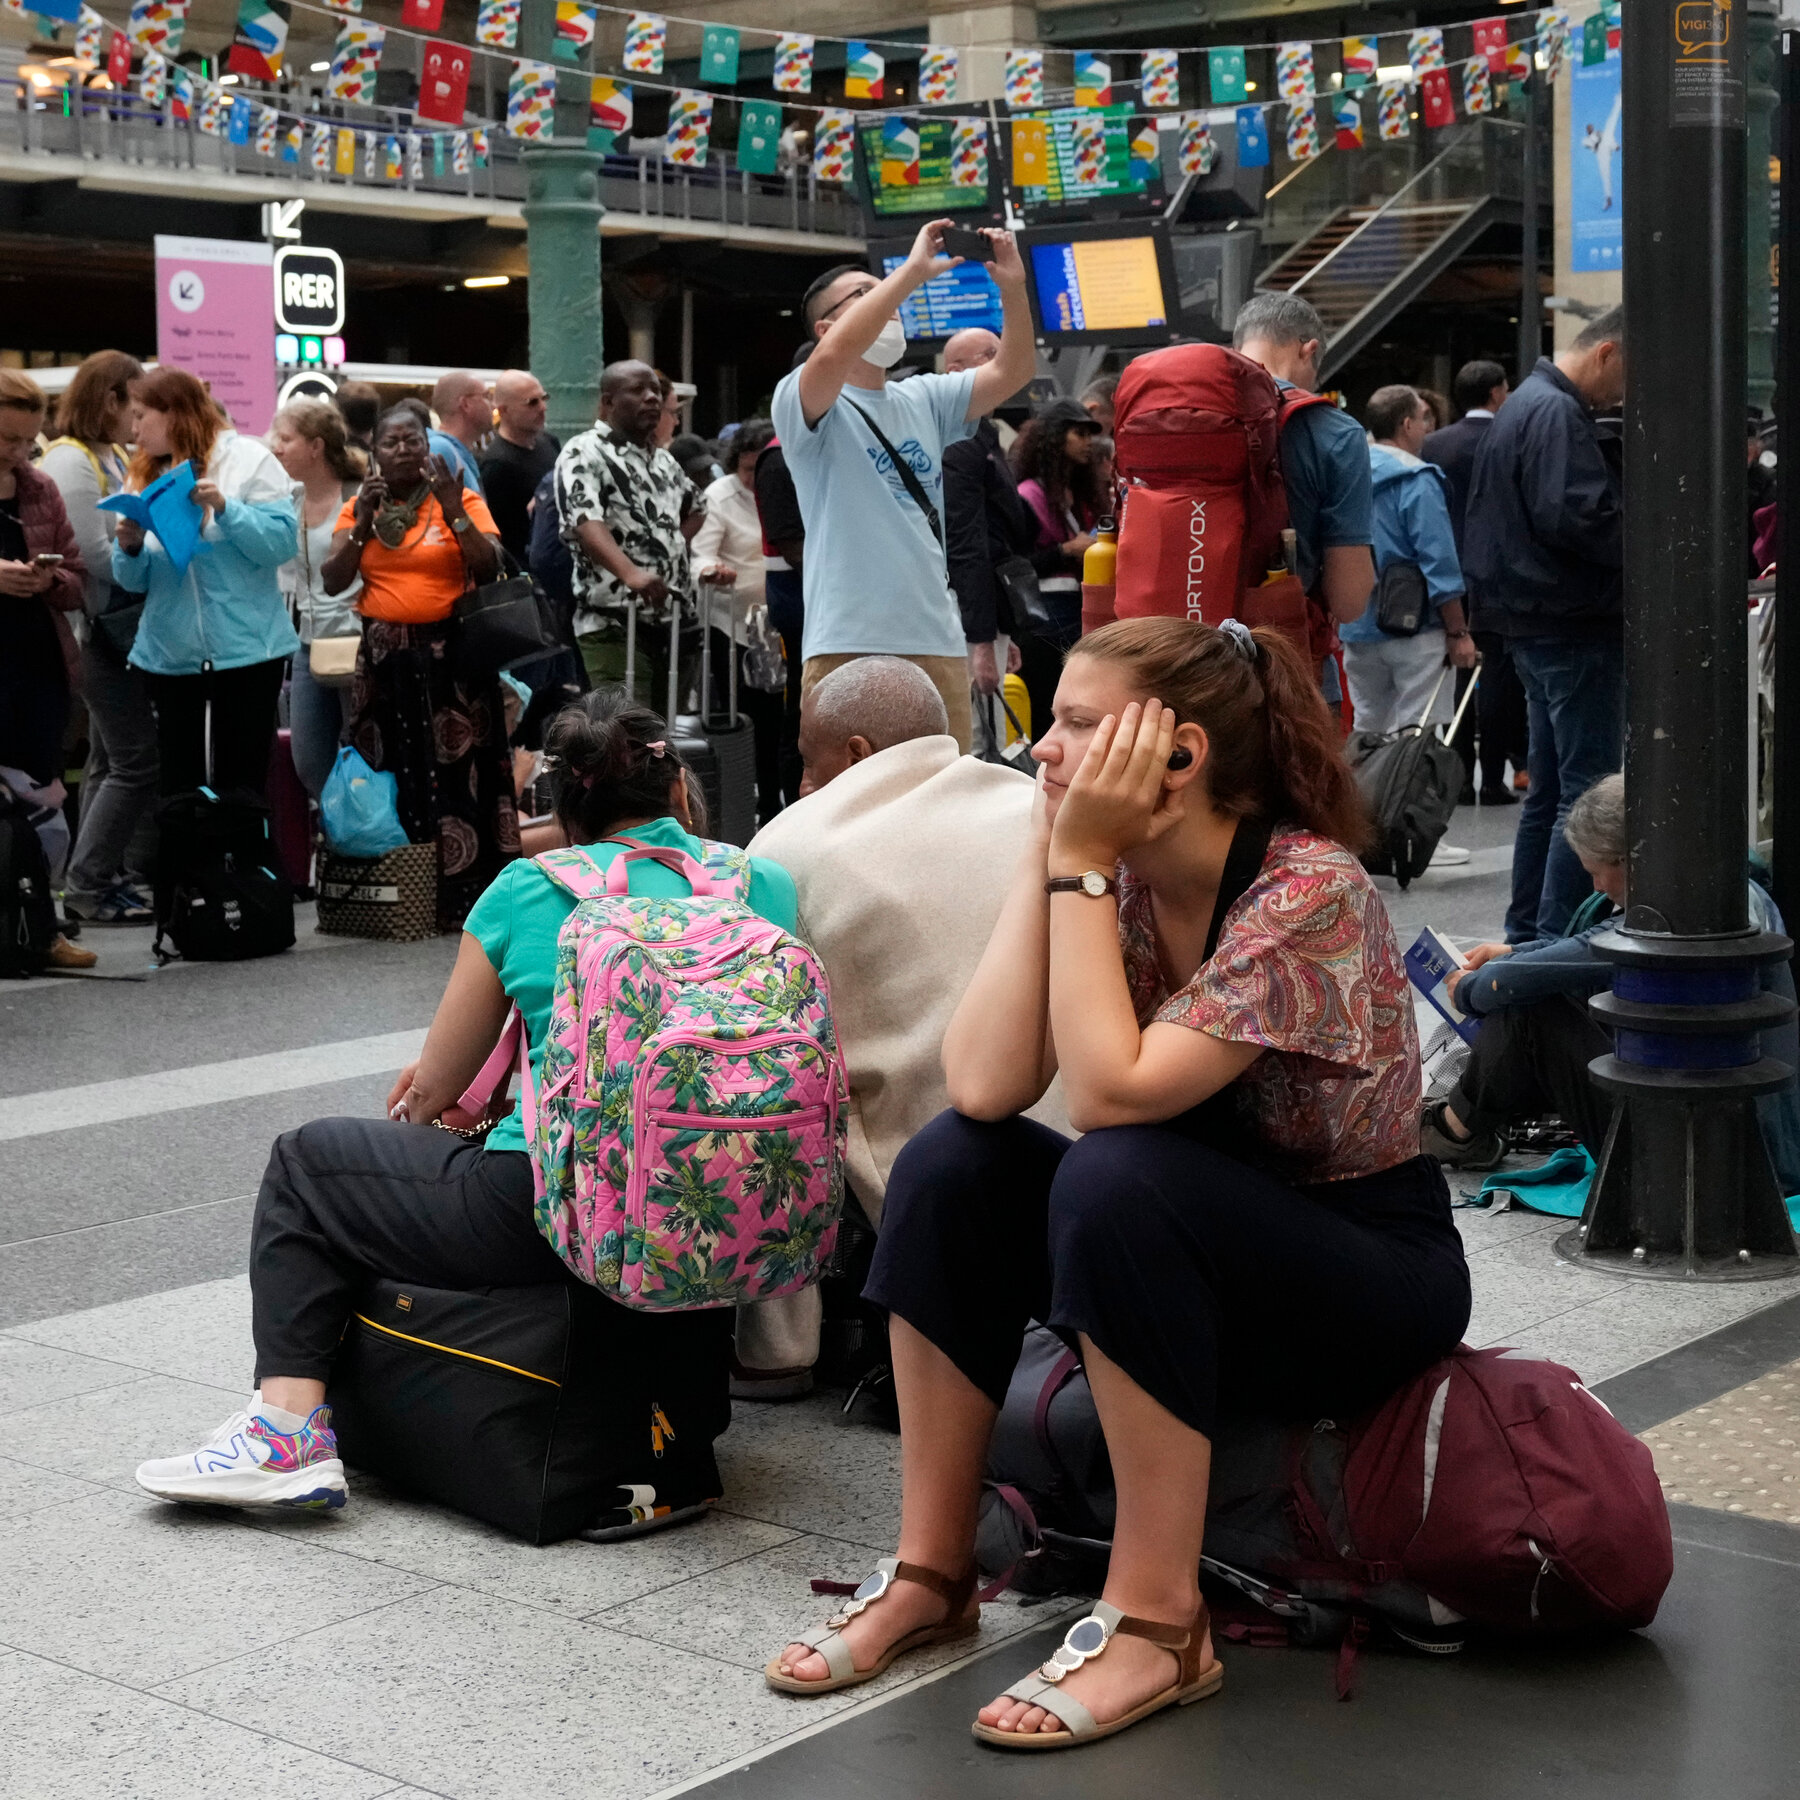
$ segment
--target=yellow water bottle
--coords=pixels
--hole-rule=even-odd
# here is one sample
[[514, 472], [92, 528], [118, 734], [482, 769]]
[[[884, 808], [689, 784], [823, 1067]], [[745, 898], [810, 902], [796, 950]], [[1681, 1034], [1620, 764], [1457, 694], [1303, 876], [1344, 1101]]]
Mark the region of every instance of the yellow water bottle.
[[1082, 627], [1084, 635], [1112, 621], [1114, 616], [1118, 544], [1118, 528], [1115, 519], [1108, 517], [1100, 520], [1095, 528], [1094, 540], [1084, 554], [1082, 585]]

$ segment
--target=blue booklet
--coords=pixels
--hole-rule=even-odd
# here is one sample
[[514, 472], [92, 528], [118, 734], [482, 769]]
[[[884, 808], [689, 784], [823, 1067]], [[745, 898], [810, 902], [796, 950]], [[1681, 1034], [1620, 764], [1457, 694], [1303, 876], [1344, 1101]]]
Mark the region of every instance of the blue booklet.
[[119, 514], [156, 536], [179, 576], [184, 575], [194, 555], [204, 548], [200, 540], [205, 511], [190, 499], [197, 478], [189, 461], [180, 461], [140, 493], [124, 493], [101, 499], [97, 508]]
[[1479, 1030], [1480, 1020], [1459, 1010], [1446, 992], [1448, 978], [1469, 965], [1457, 950], [1427, 927], [1403, 956], [1411, 984], [1457, 1032], [1466, 1041], [1473, 1042]]

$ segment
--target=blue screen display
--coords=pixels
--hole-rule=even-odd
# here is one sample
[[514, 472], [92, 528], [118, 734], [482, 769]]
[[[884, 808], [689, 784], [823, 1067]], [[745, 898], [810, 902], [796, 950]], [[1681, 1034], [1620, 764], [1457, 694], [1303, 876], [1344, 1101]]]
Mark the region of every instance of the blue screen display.
[[[985, 263], [966, 262], [919, 287], [900, 305], [900, 315], [907, 340], [941, 339], [968, 327], [984, 327], [997, 333], [1002, 330], [1003, 317], [1000, 293]], [[903, 264], [903, 256], [883, 257], [884, 273], [891, 274]]]
[[1065, 332], [1087, 330], [1072, 244], [1049, 243], [1031, 246], [1032, 274], [1046, 331]]

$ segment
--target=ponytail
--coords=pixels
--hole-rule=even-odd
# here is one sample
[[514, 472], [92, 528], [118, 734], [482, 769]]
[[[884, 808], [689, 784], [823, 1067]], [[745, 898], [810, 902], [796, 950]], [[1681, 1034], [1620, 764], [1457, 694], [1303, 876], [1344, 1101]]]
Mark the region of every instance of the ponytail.
[[1320, 692], [1317, 677], [1284, 634], [1266, 627], [1251, 630], [1235, 620], [1221, 629], [1178, 618], [1156, 617], [1117, 621], [1081, 639], [1070, 652], [1126, 667], [1134, 686], [1173, 709], [1179, 722], [1198, 724], [1207, 734], [1210, 746], [1205, 773], [1210, 803], [1229, 816], [1291, 821], [1360, 854], [1374, 838], [1368, 808], [1343, 757], [1339, 725]]
[[671, 790], [677, 781], [683, 783], [695, 834], [703, 834], [708, 823], [700, 784], [670, 741], [666, 722], [652, 709], [636, 702], [622, 688], [602, 687], [564, 708], [549, 725], [544, 745], [551, 772], [553, 811], [573, 844], [598, 842], [625, 823], [666, 815], [671, 809]]

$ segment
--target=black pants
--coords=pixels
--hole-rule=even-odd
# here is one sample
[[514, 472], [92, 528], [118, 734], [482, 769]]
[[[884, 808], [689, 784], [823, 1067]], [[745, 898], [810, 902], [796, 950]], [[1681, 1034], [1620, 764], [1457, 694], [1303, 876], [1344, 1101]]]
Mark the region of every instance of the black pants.
[[1031, 706], [1030, 735], [1034, 741], [1047, 733], [1053, 722], [1053, 700], [1068, 652], [1081, 636], [1080, 594], [1053, 589], [1042, 597], [1055, 622], [1052, 630], [1043, 634], [1022, 628], [1018, 639], [1021, 655], [1021, 676], [1025, 682]]
[[[1466, 714], [1453, 742], [1465, 766], [1465, 779], [1473, 783], [1478, 760], [1481, 788], [1505, 787], [1508, 760], [1516, 771], [1526, 770], [1530, 735], [1524, 689], [1507, 648], [1504, 636], [1479, 630], [1473, 634], [1482, 658], [1479, 687], [1474, 707]], [[1457, 680], [1457, 704], [1461, 704], [1471, 672], [1462, 671]]]
[[35, 598], [0, 600], [9, 616], [0, 631], [0, 765], [23, 770], [37, 786], [46, 786], [64, 772], [64, 738], [71, 708], [68, 675], [55, 625], [48, 609]]
[[798, 797], [802, 768], [798, 747], [799, 718], [802, 696], [804, 606], [802, 573], [797, 569], [765, 570], [765, 597], [770, 621], [782, 639], [787, 671], [779, 767], [782, 794], [786, 804], [792, 804]]
[[1498, 1130], [1515, 1121], [1557, 1114], [1574, 1130], [1591, 1155], [1599, 1158], [1611, 1117], [1612, 1102], [1590, 1079], [1590, 1061], [1613, 1050], [1611, 1035], [1591, 1017], [1584, 998], [1557, 996], [1531, 1004], [1499, 1010], [1483, 1019], [1469, 1063], [1449, 1103], [1465, 1126], [1477, 1131]]
[[1084, 1333], [1156, 1400], [1191, 1428], [1210, 1436], [1220, 1415], [1348, 1412], [1376, 1402], [1456, 1345], [1470, 1315], [1470, 1282], [1441, 1170], [1425, 1156], [1372, 1176], [1295, 1190], [1165, 1125], [1101, 1129], [1074, 1143], [1025, 1118], [982, 1124], [946, 1111], [910, 1141], [893, 1167], [867, 1296], [916, 1327], [997, 1405], [1002, 1404], [1027, 1322], [1037, 1317], [1066, 1335]]
[[[221, 793], [246, 787], [260, 796], [265, 792], [271, 750], [277, 726], [277, 707], [286, 664], [284, 657], [228, 670], [177, 676], [146, 674], [157, 725], [161, 793], [167, 797], [207, 785]], [[211, 699], [211, 770], [209, 776], [206, 752], [206, 707]]]

